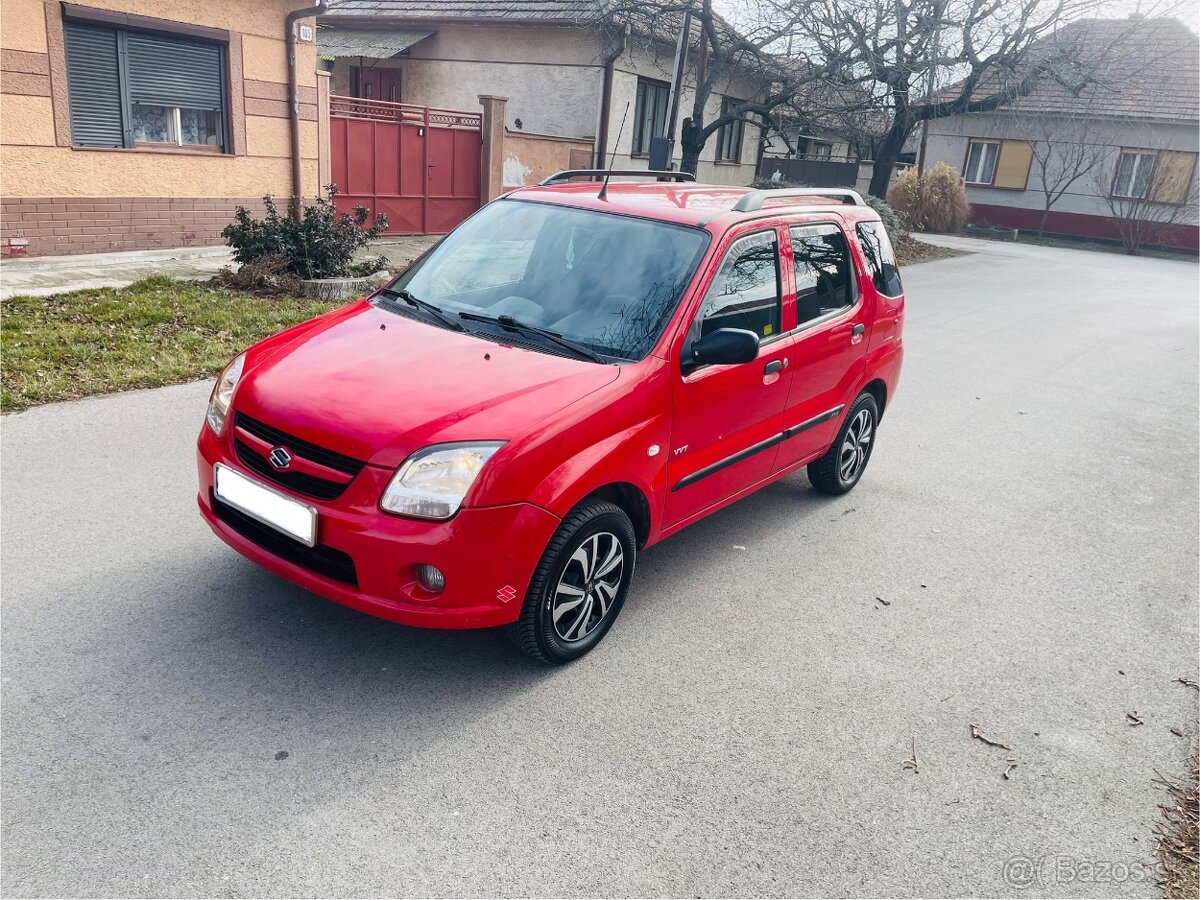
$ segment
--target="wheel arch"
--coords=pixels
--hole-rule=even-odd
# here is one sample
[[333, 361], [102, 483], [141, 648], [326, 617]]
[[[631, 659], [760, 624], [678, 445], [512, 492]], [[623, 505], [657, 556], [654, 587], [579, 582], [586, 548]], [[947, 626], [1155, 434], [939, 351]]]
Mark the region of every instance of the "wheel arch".
[[863, 387], [863, 391], [871, 393], [876, 401], [878, 408], [878, 418], [881, 419], [886, 405], [887, 397], [887, 387], [885, 382], [880, 378], [875, 378]]
[[644, 492], [634, 484], [627, 482], [612, 482], [591, 491], [580, 503], [590, 499], [601, 499], [612, 503], [623, 510], [633, 525], [638, 548], [643, 549], [650, 536], [652, 525], [652, 517], [650, 503]]

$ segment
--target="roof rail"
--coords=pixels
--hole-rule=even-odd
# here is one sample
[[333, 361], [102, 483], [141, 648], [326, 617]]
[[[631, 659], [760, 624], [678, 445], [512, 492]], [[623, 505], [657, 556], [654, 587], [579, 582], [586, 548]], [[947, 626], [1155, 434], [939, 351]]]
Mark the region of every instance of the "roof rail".
[[564, 182], [574, 177], [589, 176], [592, 181], [609, 175], [618, 176], [630, 176], [653, 177], [657, 180], [670, 180], [680, 182], [695, 182], [695, 176], [687, 172], [664, 170], [614, 170], [610, 171], [605, 169], [571, 169], [559, 171], [539, 182], [540, 187]]
[[840, 198], [843, 205], [867, 205], [858, 191], [840, 188], [793, 188], [795, 189], [753, 190], [739, 198], [731, 210], [738, 212], [760, 211], [767, 200], [778, 198], [811, 197]]

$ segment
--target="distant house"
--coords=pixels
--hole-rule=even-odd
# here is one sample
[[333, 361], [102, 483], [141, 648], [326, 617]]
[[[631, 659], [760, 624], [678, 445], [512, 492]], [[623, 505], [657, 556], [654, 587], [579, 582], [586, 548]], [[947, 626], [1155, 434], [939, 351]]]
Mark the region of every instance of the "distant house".
[[[1076, 94], [1054, 81], [1045, 81], [1031, 94], [993, 112], [961, 115], [930, 122], [927, 161], [947, 163], [962, 172], [975, 222], [1034, 231], [1045, 221], [1046, 233], [1109, 240], [1119, 239], [1122, 219], [1158, 220], [1155, 243], [1190, 249], [1200, 248], [1200, 232], [1196, 220], [1198, 131], [1200, 102], [1200, 38], [1176, 19], [1163, 18], [1150, 20], [1091, 20], [1066, 27], [1052, 39], [1108, 48], [1106, 61], [1088, 85]], [[1045, 214], [1046, 189], [1063, 194]]]
[[864, 90], [854, 86], [836, 86], [822, 79], [807, 85], [795, 103], [784, 107], [774, 116], [764, 138], [760, 172], [764, 177], [779, 176], [788, 180], [813, 186], [857, 186], [860, 174], [859, 161], [870, 160], [873, 143], [886, 132], [890, 123]]
[[[618, 168], [648, 169], [651, 138], [661, 135], [667, 122], [675, 42], [647, 40], [604, 27], [604, 0], [329, 0], [329, 11], [320, 18], [319, 51], [331, 71], [335, 95], [454, 109], [478, 109], [480, 94], [506, 97], [505, 188], [532, 182], [549, 173], [549, 160], [563, 160], [563, 153], [542, 152], [539, 139], [573, 140], [570, 161], [577, 168], [614, 162]], [[709, 139], [701, 155], [698, 179], [715, 183], [746, 184], [753, 178], [759, 151], [758, 130], [735, 122]], [[721, 81], [710, 98], [706, 115], [710, 121], [721, 113], [723, 105], [758, 97], [768, 87], [745, 69]], [[697, 60], [692, 52], [679, 107], [679, 123], [690, 113]], [[681, 150], [676, 142], [673, 162], [678, 165]]]
[[[263, 194], [316, 193], [320, 180], [320, 109], [329, 79], [317, 76], [313, 19], [288, 15], [313, 5], [305, 0], [209, 0], [203, 3], [165, 3], [154, 0], [102, 0], [62, 3], [49, 0], [4, 0], [0, 58], [3, 129], [0, 145], [3, 177], [2, 228], [4, 252], [37, 255], [179, 247], [217, 243], [237, 204], [259, 204]], [[297, 37], [295, 69], [300, 102], [293, 118], [289, 94], [288, 33]]]

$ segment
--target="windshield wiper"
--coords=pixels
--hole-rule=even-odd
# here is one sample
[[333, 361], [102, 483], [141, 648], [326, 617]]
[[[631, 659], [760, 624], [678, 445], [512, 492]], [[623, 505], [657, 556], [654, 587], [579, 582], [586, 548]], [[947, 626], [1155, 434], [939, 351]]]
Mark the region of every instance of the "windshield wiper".
[[465, 330], [461, 323], [449, 317], [440, 307], [416, 297], [406, 290], [397, 290], [385, 287], [378, 292], [390, 297], [395, 297], [406, 302], [411, 306], [424, 312], [450, 329], [461, 332]]
[[539, 336], [569, 351], [577, 357], [601, 364], [608, 364], [603, 356], [585, 345], [570, 340], [555, 332], [530, 324], [522, 322], [508, 315], [502, 315], [494, 317], [468, 312], [459, 312], [459, 317], [466, 320], [497, 324], [504, 328]]

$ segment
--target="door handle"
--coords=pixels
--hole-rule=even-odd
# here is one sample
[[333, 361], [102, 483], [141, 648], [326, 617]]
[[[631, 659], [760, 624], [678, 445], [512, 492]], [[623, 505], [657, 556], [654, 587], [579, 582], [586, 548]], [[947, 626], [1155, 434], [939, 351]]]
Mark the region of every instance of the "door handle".
[[865, 331], [865, 326], [863, 323], [859, 323], [853, 326], [852, 332], [852, 336], [856, 337], [862, 335]]
[[780, 372], [784, 368], [784, 364], [783, 360], [776, 359], [767, 363], [764, 367], [764, 375], [770, 375]]

